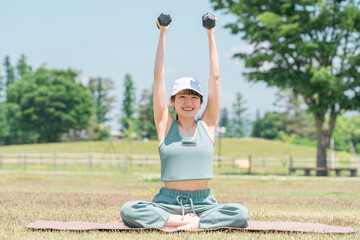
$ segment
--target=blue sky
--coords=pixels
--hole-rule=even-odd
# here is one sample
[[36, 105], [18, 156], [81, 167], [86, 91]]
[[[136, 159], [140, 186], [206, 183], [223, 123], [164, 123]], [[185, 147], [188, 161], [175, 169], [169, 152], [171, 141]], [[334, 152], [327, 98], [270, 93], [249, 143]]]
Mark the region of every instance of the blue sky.
[[111, 0], [95, 1], [91, 0], [85, 1], [64, 0], [58, 1], [34, 0], [30, 1], [13, 0], [15, 1], [0, 1], [0, 52], [1, 70], [4, 57], [9, 55], [14, 66], [23, 52], [27, 56], [29, 64], [35, 69], [43, 65], [49, 68], [65, 69], [70, 67], [81, 72], [80, 78], [85, 83], [89, 77], [102, 77], [112, 79], [115, 83], [115, 88], [112, 94], [116, 96], [115, 110], [110, 115], [115, 119], [108, 123], [113, 131], [118, 128], [117, 119], [120, 115], [124, 78], [127, 73], [131, 74], [137, 90], [138, 97], [145, 88], [150, 89], [152, 84], [154, 62], [159, 32], [154, 21], [161, 12], [170, 12], [173, 21], [169, 30], [167, 40], [165, 70], [166, 85], [168, 96], [174, 80], [184, 76], [192, 76], [198, 79], [206, 92], [209, 70], [208, 48], [206, 33], [201, 24], [201, 16], [208, 12], [213, 12], [218, 19], [215, 31], [220, 63], [221, 85], [221, 107], [228, 107], [231, 113], [231, 105], [235, 99], [236, 92], [240, 92], [244, 97], [250, 118], [254, 119], [257, 108], [263, 116], [265, 111], [275, 110], [274, 105], [276, 88], [267, 88], [264, 83], [250, 83], [241, 75], [244, 70], [243, 63], [231, 57], [235, 52], [249, 50], [250, 47], [237, 36], [231, 35], [229, 30], [223, 28], [225, 24], [231, 22], [234, 18], [212, 10], [211, 5], [208, 0], [184, 1], [163, 0], [155, 1], [119, 1]]

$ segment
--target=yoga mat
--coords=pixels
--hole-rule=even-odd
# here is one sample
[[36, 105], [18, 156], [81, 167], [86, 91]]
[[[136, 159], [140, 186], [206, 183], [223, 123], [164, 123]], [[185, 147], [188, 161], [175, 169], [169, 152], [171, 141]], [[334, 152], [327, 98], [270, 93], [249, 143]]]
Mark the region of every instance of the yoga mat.
[[[314, 223], [288, 222], [278, 222], [256, 221], [249, 221], [249, 226], [243, 229], [235, 228], [228, 228], [228, 227], [213, 229], [203, 229], [185, 230], [188, 231], [195, 231], [214, 230], [225, 229], [236, 230], [245, 231], [243, 230], [252, 231], [270, 231], [293, 232], [301, 232], [324, 233], [352, 233], [359, 232], [359, 230], [348, 227], [331, 226], [322, 224]], [[78, 221], [74, 222], [43, 221], [42, 221], [36, 221], [25, 226], [30, 229], [45, 230], [64, 230], [75, 231], [98, 230], [137, 230], [154, 229], [156, 228], [130, 228], [125, 226], [122, 221], [116, 221], [104, 223], [82, 222]], [[173, 232], [178, 230], [165, 230], [157, 229], [162, 231], [169, 232]]]

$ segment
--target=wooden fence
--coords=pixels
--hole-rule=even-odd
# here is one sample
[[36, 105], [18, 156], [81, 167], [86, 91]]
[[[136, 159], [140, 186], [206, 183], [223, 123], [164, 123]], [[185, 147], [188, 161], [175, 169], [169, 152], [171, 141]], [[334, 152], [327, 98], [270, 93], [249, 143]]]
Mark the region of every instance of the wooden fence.
[[[8, 165], [12, 168], [27, 170], [30, 165], [47, 166], [47, 169], [57, 170], [64, 167], [73, 164], [81, 165], [83, 169], [87, 169], [89, 171], [96, 169], [101, 165], [107, 165], [109, 169], [116, 168], [120, 168], [126, 171], [130, 168], [139, 167], [160, 166], [160, 160], [158, 155], [117, 154], [105, 154], [88, 152], [90, 153], [0, 153], [0, 169], [9, 169]], [[234, 156], [230, 157], [226, 156], [214, 156], [214, 167], [221, 168], [237, 168], [235, 161], [241, 159], [247, 159], [251, 164], [252, 168], [280, 168], [285, 169], [290, 166], [314, 167], [316, 164], [316, 159], [312, 158], [299, 158], [285, 157], [281, 158], [265, 157], [258, 157], [249, 155], [247, 156]], [[337, 158], [334, 162], [334, 167], [352, 167], [360, 169], [360, 163], [355, 158], [341, 159]], [[330, 167], [330, 162], [328, 164]]]

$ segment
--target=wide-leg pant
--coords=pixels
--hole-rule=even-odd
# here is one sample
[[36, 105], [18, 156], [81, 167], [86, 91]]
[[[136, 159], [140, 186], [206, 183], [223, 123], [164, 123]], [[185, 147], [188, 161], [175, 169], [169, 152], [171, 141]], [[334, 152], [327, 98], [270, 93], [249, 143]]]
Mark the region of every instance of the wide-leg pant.
[[151, 202], [142, 201], [136, 200], [127, 202], [121, 209], [121, 216], [123, 221], [126, 226], [136, 228], [162, 228], [164, 224], [171, 214], [185, 215], [186, 213], [193, 212], [200, 217], [200, 227], [203, 229], [225, 227], [246, 228], [248, 225], [248, 210], [243, 206], [236, 203], [218, 204], [215, 198], [211, 193], [210, 189], [198, 191], [180, 191], [163, 188], [161, 188], [159, 193], [155, 196]]

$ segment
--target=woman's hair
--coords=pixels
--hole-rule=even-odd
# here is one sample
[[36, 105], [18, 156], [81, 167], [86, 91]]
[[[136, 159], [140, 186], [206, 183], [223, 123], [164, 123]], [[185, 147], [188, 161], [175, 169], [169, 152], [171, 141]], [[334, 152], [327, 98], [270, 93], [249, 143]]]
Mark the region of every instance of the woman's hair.
[[[203, 96], [202, 96], [197, 92], [194, 90], [190, 89], [186, 89], [182, 91], [183, 94], [190, 95], [194, 95], [199, 97], [200, 98], [200, 102], [202, 105], [203, 101]], [[177, 95], [173, 95], [172, 97], [171, 95], [171, 99], [174, 103], [175, 99], [175, 96]]]

